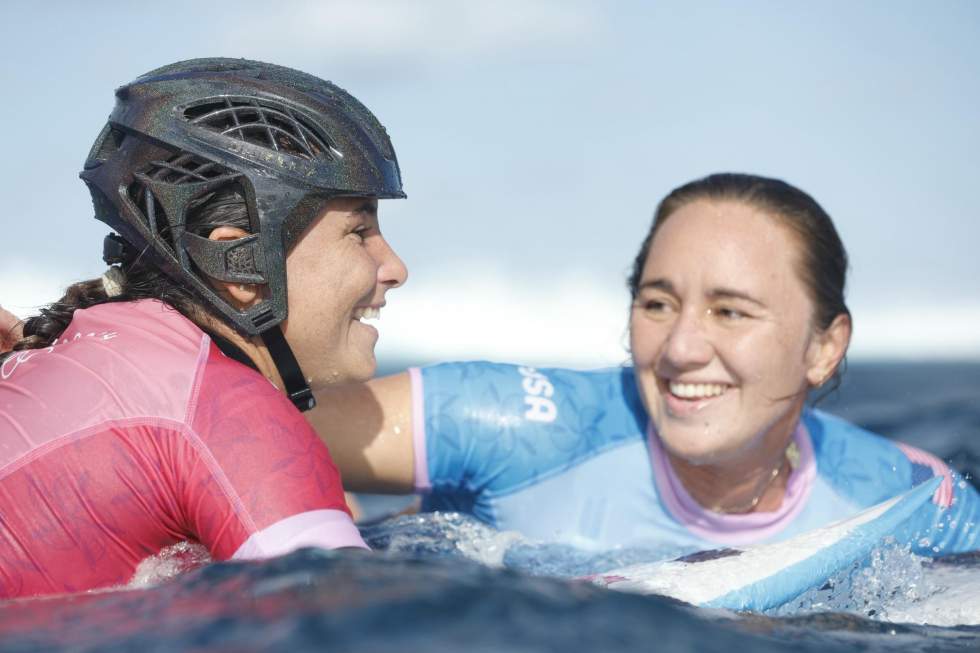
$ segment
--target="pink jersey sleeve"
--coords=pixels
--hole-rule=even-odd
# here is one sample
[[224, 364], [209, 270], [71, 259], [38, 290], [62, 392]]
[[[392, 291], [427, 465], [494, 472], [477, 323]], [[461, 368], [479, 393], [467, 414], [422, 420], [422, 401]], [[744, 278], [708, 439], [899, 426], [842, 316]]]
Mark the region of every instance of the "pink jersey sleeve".
[[212, 345], [191, 420], [192, 434], [184, 443], [192, 462], [186, 466], [181, 491], [189, 526], [218, 559], [277, 555], [302, 546], [341, 547], [365, 547], [346, 506], [341, 479], [327, 449], [306, 420], [280, 391], [257, 373], [228, 358]]

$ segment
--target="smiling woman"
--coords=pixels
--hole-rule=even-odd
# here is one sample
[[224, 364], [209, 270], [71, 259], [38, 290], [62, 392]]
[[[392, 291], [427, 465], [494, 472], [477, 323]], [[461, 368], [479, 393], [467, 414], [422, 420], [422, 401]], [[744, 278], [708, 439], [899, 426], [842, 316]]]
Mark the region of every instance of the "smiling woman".
[[[282, 322], [282, 331], [297, 359], [308, 372], [304, 380], [313, 388], [340, 381], [363, 380], [373, 377], [376, 367], [374, 349], [379, 334], [374, 327], [360, 321], [377, 316], [384, 305], [386, 292], [401, 285], [407, 279], [407, 270], [380, 232], [377, 199], [337, 197], [325, 201], [321, 210], [285, 259], [289, 293], [287, 300], [288, 317]], [[261, 285], [224, 283], [224, 293], [245, 310], [266, 301], [265, 289]], [[268, 378], [276, 379], [277, 369], [269, 349], [231, 335], [239, 349], [244, 350]], [[221, 226], [211, 232], [210, 238], [221, 241], [246, 239], [250, 232], [234, 226]], [[244, 200], [241, 209], [246, 216]]]
[[352, 490], [422, 492], [424, 508], [466, 511], [493, 525], [544, 540], [562, 539], [589, 546], [667, 545], [668, 550], [692, 550], [781, 540], [850, 517], [935, 475], [943, 478], [931, 501], [892, 535], [925, 555], [976, 549], [980, 504], [977, 493], [933, 455], [884, 439], [805, 405], [809, 393], [833, 380], [850, 343], [851, 318], [843, 297], [848, 258], [830, 218], [810, 196], [782, 181], [749, 175], [721, 173], [676, 188], [661, 204], [635, 261], [631, 279], [630, 339], [633, 367], [585, 372], [488, 363], [447, 363], [332, 391], [309, 416], [328, 443]]
[[[698, 503], [718, 512], [774, 511], [780, 507], [791, 468], [787, 453], [808, 392], [833, 376], [845, 353], [850, 336], [850, 316], [843, 300], [846, 254], [829, 217], [811, 198], [782, 182], [739, 175], [717, 175], [677, 189], [662, 203], [653, 227], [636, 260], [630, 285], [633, 302], [630, 329], [635, 376], [648, 414], [679, 478]], [[823, 294], [816, 286], [825, 279]], [[822, 242], [825, 252], [813, 252]]]
[[[385, 303], [385, 292], [401, 285], [407, 279], [407, 269], [380, 232], [377, 199], [339, 198], [317, 220], [322, 227], [314, 229], [294, 247], [286, 261], [290, 292], [287, 318], [282, 325], [287, 340], [291, 333], [305, 334], [293, 347], [299, 360], [308, 360], [310, 368], [320, 370], [320, 377], [310, 382], [313, 386], [345, 380], [367, 379], [374, 375], [376, 367], [374, 348], [378, 338], [377, 329], [361, 321], [376, 317]], [[321, 302], [309, 302], [309, 297], [319, 297]]]
[[[116, 232], [106, 237], [104, 259], [111, 266], [102, 278], [74, 284], [62, 299], [24, 322], [22, 336], [0, 360], [0, 561], [0, 598], [92, 589], [127, 582], [141, 560], [185, 539], [202, 543], [214, 559], [269, 557], [303, 546], [365, 547], [345, 502], [340, 479], [329, 453], [300, 413], [313, 404], [311, 388], [339, 381], [365, 381], [374, 374], [376, 331], [359, 320], [380, 310], [387, 292], [405, 282], [406, 269], [379, 231], [378, 199], [405, 197], [394, 152], [382, 125], [356, 99], [329, 82], [287, 68], [241, 59], [202, 59], [176, 63], [147, 73], [116, 91], [116, 107], [93, 146], [81, 175], [92, 195], [96, 216]], [[0, 333], [18, 335], [4, 320]]]

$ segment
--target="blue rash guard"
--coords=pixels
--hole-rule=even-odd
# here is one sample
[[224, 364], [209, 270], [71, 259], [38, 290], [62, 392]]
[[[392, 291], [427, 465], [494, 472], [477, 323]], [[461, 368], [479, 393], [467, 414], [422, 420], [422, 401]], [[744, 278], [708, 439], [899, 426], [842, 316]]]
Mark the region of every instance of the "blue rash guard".
[[533, 368], [482, 362], [443, 364], [411, 370], [416, 489], [424, 494], [423, 509], [464, 511], [501, 530], [515, 530], [534, 540], [568, 542], [587, 547], [648, 546], [700, 549], [778, 541], [844, 519], [940, 474], [945, 478], [931, 500], [895, 534], [896, 542], [910, 544], [916, 553], [932, 556], [980, 548], [980, 499], [975, 489], [936, 457], [907, 445], [894, 443], [817, 409], [805, 411], [793, 436], [799, 452], [780, 510], [739, 515], [721, 514], [705, 510], [690, 497], [674, 473], [642, 405], [631, 368], [585, 371]]

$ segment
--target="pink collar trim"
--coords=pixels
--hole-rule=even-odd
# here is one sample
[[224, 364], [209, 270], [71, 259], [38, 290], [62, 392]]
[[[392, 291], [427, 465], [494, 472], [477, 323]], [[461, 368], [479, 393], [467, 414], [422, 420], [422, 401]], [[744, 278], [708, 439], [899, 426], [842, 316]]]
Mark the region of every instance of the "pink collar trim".
[[816, 475], [816, 465], [811, 439], [801, 419], [792, 437], [800, 452], [800, 462], [789, 478], [783, 502], [779, 509], [773, 512], [763, 512], [738, 515], [716, 513], [700, 506], [688, 493], [672, 468], [652, 424], [648, 425], [648, 442], [655, 482], [662, 503], [672, 517], [694, 534], [706, 540], [726, 545], [739, 545], [755, 543], [776, 535], [789, 525], [807, 503]]

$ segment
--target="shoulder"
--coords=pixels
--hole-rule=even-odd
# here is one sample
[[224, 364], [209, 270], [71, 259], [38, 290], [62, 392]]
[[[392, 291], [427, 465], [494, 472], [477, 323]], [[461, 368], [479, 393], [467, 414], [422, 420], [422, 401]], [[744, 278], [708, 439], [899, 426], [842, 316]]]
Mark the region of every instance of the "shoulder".
[[[167, 304], [154, 300], [141, 300], [130, 302], [108, 303], [77, 311], [56, 346], [64, 345], [63, 353], [89, 359], [94, 363], [103, 365], [105, 371], [120, 375], [152, 376], [159, 382], [167, 382], [195, 374], [206, 355], [209, 338], [200, 328]], [[130, 363], [128, 367], [113, 365], [113, 360], [125, 359]]]
[[[56, 342], [49, 347], [19, 352], [5, 360], [0, 371], [2, 378], [32, 390], [32, 396], [42, 397], [49, 393], [57, 393], [62, 416], [67, 416], [81, 428], [91, 424], [135, 417], [183, 421], [195, 379], [206, 356], [208, 339], [202, 331], [174, 310], [157, 301], [138, 301], [101, 304], [74, 312], [72, 321]], [[32, 410], [25, 403], [22, 410]]]
[[289, 514], [295, 508], [297, 512], [317, 508], [326, 500], [345, 510], [339, 474], [327, 448], [310, 424], [284, 393], [256, 371], [226, 356], [212, 342], [201, 378], [199, 392], [191, 408], [192, 416], [188, 438], [193, 448], [204, 453], [217, 467], [209, 473], [227, 479], [259, 527]]
[[204, 435], [218, 427], [226, 431], [231, 424], [245, 432], [262, 433], [285, 431], [292, 433], [297, 431], [312, 432], [312, 428], [283, 392], [262, 375], [251, 368], [228, 357], [209, 339], [207, 350], [200, 374], [193, 410], [194, 430]]
[[881, 436], [838, 416], [816, 409], [808, 409], [803, 412], [802, 419], [812, 438], [815, 450], [822, 451], [827, 455], [835, 454], [842, 455], [858, 450], [864, 451], [868, 449], [897, 452], [887, 439]]
[[118, 335], [125, 333], [131, 339], [141, 340], [157, 346], [179, 346], [182, 341], [198, 343], [204, 335], [202, 330], [178, 311], [164, 302], [146, 299], [126, 302], [111, 302], [76, 311], [71, 322], [63, 335], [62, 340], [70, 340], [80, 334], [84, 336], [87, 330], [98, 328], [114, 332]]
[[871, 505], [897, 494], [934, 476], [944, 476], [944, 482], [932, 500], [939, 505], [948, 506], [952, 500], [952, 471], [938, 457], [906, 444], [892, 441], [840, 418], [818, 410], [804, 412], [803, 420], [812, 439], [820, 476], [826, 480], [837, 490], [861, 505]]

